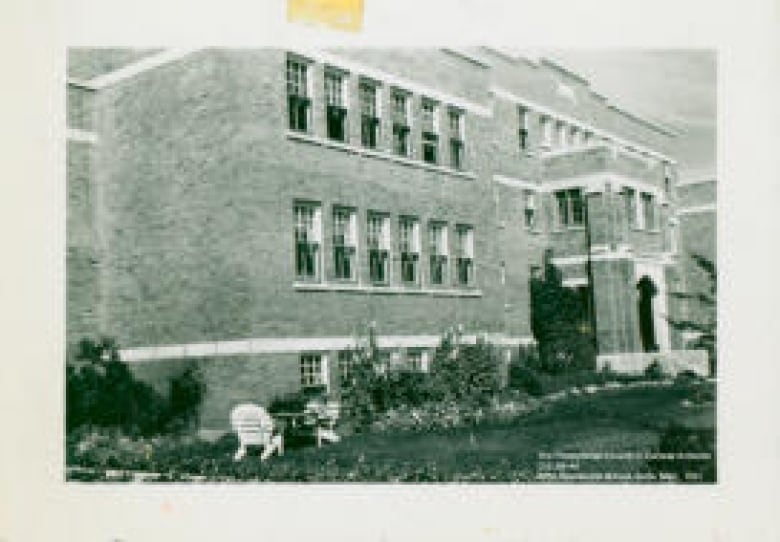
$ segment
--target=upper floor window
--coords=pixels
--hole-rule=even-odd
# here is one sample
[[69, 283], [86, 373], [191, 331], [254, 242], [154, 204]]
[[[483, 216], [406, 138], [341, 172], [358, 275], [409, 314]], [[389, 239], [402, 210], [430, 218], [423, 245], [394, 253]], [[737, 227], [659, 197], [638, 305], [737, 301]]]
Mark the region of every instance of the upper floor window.
[[367, 244], [369, 260], [369, 277], [371, 282], [378, 284], [388, 284], [390, 279], [389, 275], [390, 229], [389, 218], [386, 214], [370, 212], [367, 219]]
[[401, 280], [405, 283], [417, 284], [419, 280], [418, 266], [420, 250], [420, 241], [419, 222], [416, 218], [410, 217], [401, 217], [399, 221], [399, 245], [401, 261]]
[[542, 146], [548, 148], [552, 148], [553, 144], [553, 123], [551, 118], [547, 116], [543, 116], [539, 119], [542, 136]]
[[641, 196], [643, 212], [643, 217], [645, 229], [652, 230], [657, 229], [655, 207], [655, 203], [653, 195], [648, 193], [642, 193]]
[[422, 150], [423, 160], [428, 163], [434, 164], [438, 164], [438, 105], [433, 101], [427, 99], [423, 99], [421, 108], [422, 114]]
[[557, 205], [558, 225], [562, 227], [580, 226], [584, 224], [585, 214], [585, 207], [581, 189], [575, 188], [576, 189], [563, 190], [555, 192], [555, 197]]
[[565, 123], [560, 121], [556, 123], [557, 135], [557, 144], [559, 148], [566, 148], [568, 145], [568, 129]]
[[349, 280], [355, 280], [357, 265], [356, 258], [357, 236], [357, 223], [355, 210], [350, 208], [342, 207], [334, 207], [333, 212], [333, 243], [334, 275], [336, 279]]
[[455, 109], [449, 109], [448, 114], [450, 141], [450, 164], [452, 168], [459, 170], [463, 168], [464, 150], [464, 119], [462, 111]]
[[519, 140], [519, 147], [522, 152], [528, 149], [529, 141], [529, 133], [528, 126], [529, 112], [525, 107], [520, 107], [518, 111], [519, 111], [519, 130], [518, 134]]
[[672, 166], [668, 163], [663, 163], [664, 186], [664, 190], [667, 197], [672, 198]]
[[534, 229], [536, 226], [536, 194], [531, 190], [523, 190], [524, 198], [524, 204], [523, 208], [524, 218], [524, 224], [526, 229]]
[[409, 95], [397, 89], [392, 91], [392, 111], [393, 133], [393, 150], [395, 154], [402, 156], [409, 156], [410, 152], [409, 137], [410, 132], [409, 111]]
[[474, 249], [473, 228], [468, 225], [459, 225], [456, 227], [457, 241], [457, 258], [456, 262], [457, 268], [457, 284], [464, 286], [473, 284], [473, 267]]
[[378, 89], [376, 84], [370, 81], [365, 80], [361, 80], [359, 87], [359, 96], [361, 115], [361, 142], [364, 147], [371, 148], [376, 148], [378, 143], [380, 126], [378, 102]]
[[582, 131], [577, 128], [577, 127], [572, 126], [569, 133], [571, 145], [575, 147], [578, 147], [582, 145]]
[[327, 137], [337, 141], [345, 142], [347, 138], [347, 127], [346, 118], [347, 116], [345, 82], [346, 77], [344, 73], [330, 69], [325, 71], [326, 122], [327, 128]]
[[431, 222], [428, 229], [429, 241], [430, 267], [430, 283], [434, 285], [442, 285], [446, 283], [447, 279], [448, 243], [446, 223], [440, 222]]
[[318, 280], [320, 275], [321, 220], [320, 208], [318, 204], [305, 202], [299, 202], [294, 205], [295, 251], [295, 265], [297, 279]]
[[626, 187], [620, 192], [624, 202], [624, 210], [627, 224], [629, 228], [636, 228], [638, 225], [636, 199], [636, 190]]
[[309, 95], [308, 70], [309, 68], [308, 63], [302, 60], [288, 57], [287, 62], [287, 87], [288, 109], [288, 127], [292, 130], [304, 132], [309, 131], [310, 121], [311, 101]]

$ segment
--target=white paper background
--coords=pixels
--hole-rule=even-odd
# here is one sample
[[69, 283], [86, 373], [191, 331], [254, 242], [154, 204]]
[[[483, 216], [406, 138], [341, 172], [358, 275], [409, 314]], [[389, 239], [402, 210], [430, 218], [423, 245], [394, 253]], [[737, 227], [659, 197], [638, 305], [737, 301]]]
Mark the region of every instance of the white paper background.
[[[780, 55], [778, 2], [771, 0], [728, 2], [657, 0], [650, 2], [608, 0], [532, 2], [475, 0], [367, 0], [363, 32], [353, 35], [286, 24], [284, 0], [243, 2], [73, 0], [69, 2], [6, 0], [0, 9], [3, 23], [3, 172], [0, 217], [4, 251], [0, 274], [3, 356], [0, 362], [0, 541], [55, 540], [359, 540], [363, 541], [430, 540], [464, 541], [587, 540], [778, 540], [780, 435], [777, 418], [780, 351], [776, 263], [780, 138], [778, 70]], [[64, 484], [62, 419], [64, 299], [64, 45], [277, 45], [289, 43], [379, 45], [507, 44], [516, 47], [715, 47], [719, 52], [719, 237], [720, 307], [719, 483], [714, 486], [400, 486], [363, 485], [333, 486], [257, 485], [149, 486]]]

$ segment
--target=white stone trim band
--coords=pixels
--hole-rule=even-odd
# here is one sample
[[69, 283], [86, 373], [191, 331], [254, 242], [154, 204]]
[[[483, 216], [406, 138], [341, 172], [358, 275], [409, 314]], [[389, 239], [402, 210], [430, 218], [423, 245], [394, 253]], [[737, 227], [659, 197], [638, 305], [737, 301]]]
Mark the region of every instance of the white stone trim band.
[[[342, 336], [335, 337], [254, 338], [207, 342], [125, 348], [120, 350], [120, 360], [129, 363], [136, 363], [178, 359], [257, 354], [272, 354], [333, 351], [350, 349], [359, 346], [363, 339]], [[377, 345], [381, 348], [436, 348], [441, 342], [441, 335], [389, 335], [377, 337]], [[532, 337], [507, 337], [500, 335], [484, 335], [489, 342], [503, 346], [529, 345], [536, 343]], [[471, 334], [462, 336], [462, 343], [475, 344], [478, 335]]]
[[683, 208], [677, 209], [677, 216], [684, 215], [697, 214], [711, 212], [716, 212], [716, 204], [705, 204], [699, 205]]
[[98, 141], [98, 136], [93, 132], [88, 131], [76, 128], [66, 128], [66, 136], [67, 140], [86, 143], [92, 144], [96, 144]]
[[194, 52], [201, 50], [203, 48], [172, 48], [161, 52], [144, 57], [137, 61], [126, 65], [118, 69], [96, 77], [86, 82], [87, 87], [97, 90], [120, 82], [150, 70], [178, 60], [183, 58]]

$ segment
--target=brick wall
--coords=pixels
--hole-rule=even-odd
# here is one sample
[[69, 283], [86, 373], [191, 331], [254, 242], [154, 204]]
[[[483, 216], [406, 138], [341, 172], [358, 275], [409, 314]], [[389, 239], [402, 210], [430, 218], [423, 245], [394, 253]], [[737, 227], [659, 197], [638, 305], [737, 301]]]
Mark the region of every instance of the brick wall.
[[188, 366], [197, 365], [202, 372], [206, 386], [206, 393], [201, 408], [199, 426], [204, 429], [229, 429], [229, 413], [234, 406], [243, 402], [253, 402], [267, 407], [274, 398], [300, 389], [300, 370], [298, 354], [275, 354], [258, 356], [227, 356], [223, 357], [183, 360], [160, 360], [152, 362], [131, 364], [131, 370], [136, 377], [150, 384], [162, 394], [167, 394], [170, 379], [180, 375]]

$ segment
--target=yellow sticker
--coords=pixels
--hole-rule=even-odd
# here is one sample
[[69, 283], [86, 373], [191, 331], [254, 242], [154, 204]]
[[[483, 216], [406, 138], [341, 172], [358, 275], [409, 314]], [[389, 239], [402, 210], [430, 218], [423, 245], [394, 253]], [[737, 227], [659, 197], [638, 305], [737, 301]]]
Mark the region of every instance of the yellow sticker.
[[350, 31], [358, 31], [362, 28], [363, 14], [363, 0], [288, 0], [288, 21], [297, 22], [319, 23], [336, 29]]

